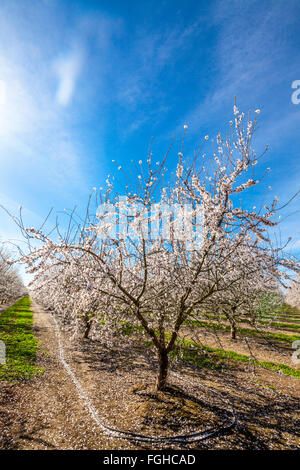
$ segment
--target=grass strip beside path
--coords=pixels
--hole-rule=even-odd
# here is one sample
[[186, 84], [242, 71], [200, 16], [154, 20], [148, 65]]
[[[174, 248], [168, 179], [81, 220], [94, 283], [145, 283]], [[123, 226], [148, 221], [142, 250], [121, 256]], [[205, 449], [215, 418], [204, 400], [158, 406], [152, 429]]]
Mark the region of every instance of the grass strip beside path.
[[38, 342], [32, 332], [33, 318], [33, 314], [30, 310], [30, 300], [28, 296], [17, 301], [13, 306], [9, 308], [0, 315], [0, 340], [4, 342], [6, 347], [6, 364], [0, 366], [0, 380], [8, 381], [29, 379], [35, 376], [43, 373], [43, 369], [35, 365]]

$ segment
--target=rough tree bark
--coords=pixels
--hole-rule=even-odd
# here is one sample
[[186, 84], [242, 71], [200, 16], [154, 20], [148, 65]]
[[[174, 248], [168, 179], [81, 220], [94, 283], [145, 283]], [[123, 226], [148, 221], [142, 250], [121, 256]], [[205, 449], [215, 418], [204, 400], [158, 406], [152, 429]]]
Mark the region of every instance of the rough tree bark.
[[89, 338], [89, 335], [93, 321], [92, 323], [92, 319], [91, 319], [89, 320], [85, 323], [84, 338], [87, 339]]
[[163, 348], [158, 351], [159, 368], [158, 375], [156, 383], [156, 387], [157, 391], [165, 389], [166, 387], [168, 372], [168, 368], [169, 362], [167, 348]]
[[234, 340], [236, 339], [236, 325], [233, 323], [231, 323], [231, 339]]

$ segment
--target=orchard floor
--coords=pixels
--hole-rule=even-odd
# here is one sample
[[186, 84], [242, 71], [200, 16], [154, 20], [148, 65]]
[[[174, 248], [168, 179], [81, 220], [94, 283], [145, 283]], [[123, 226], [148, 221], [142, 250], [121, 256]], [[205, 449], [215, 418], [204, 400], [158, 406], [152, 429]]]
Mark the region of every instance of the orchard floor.
[[[225, 370], [193, 369], [185, 365], [176, 365], [176, 370], [182, 378], [170, 373], [170, 390], [156, 394], [153, 387], [155, 380], [155, 365], [145, 359], [146, 350], [142, 343], [138, 347], [130, 337], [125, 337], [123, 342], [109, 348], [100, 342], [87, 340], [76, 346], [62, 335], [65, 358], [96, 409], [101, 420], [111, 426], [153, 436], [181, 434], [218, 427], [224, 422], [228, 424], [232, 418], [230, 411], [232, 404], [238, 417], [238, 425], [224, 433], [197, 443], [189, 444], [187, 448], [212, 449], [300, 449], [300, 427], [299, 412], [300, 384], [295, 378], [260, 368], [254, 369], [245, 363], [235, 363]], [[75, 386], [60, 360], [56, 331], [51, 315], [45, 312], [37, 305], [33, 303], [34, 319], [34, 332], [41, 343], [36, 364], [45, 369], [44, 375], [31, 381], [15, 384], [0, 383], [0, 449], [108, 449], [179, 448], [179, 445], [138, 443], [107, 436], [91, 417], [83, 399], [79, 397]]]
[[0, 305], [0, 314], [2, 313], [10, 307], [15, 303], [15, 301], [13, 302], [5, 303]]
[[259, 361], [266, 361], [284, 364], [294, 368], [298, 367], [292, 362], [292, 355], [294, 350], [290, 344], [267, 340], [267, 338], [246, 336], [238, 334], [236, 340], [232, 340], [229, 332], [207, 330], [203, 328], [195, 327], [183, 327], [180, 336], [186, 339], [191, 339], [196, 342], [201, 342], [203, 345], [215, 348], [221, 348], [225, 350], [233, 351], [250, 356]]

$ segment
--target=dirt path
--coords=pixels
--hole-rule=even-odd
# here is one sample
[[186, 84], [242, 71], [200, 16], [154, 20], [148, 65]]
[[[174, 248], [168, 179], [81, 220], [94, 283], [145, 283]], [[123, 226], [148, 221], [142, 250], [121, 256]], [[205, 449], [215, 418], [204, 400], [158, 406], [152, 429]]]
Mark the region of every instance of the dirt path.
[[37, 365], [45, 368], [45, 375], [41, 378], [35, 379], [34, 383], [24, 383], [19, 386], [18, 393], [20, 400], [17, 405], [20, 412], [15, 418], [10, 432], [12, 435], [7, 438], [13, 440], [13, 448], [24, 449], [89, 449], [122, 448], [122, 443], [104, 435], [93, 420], [84, 403], [79, 397], [76, 388], [61, 362], [58, 353], [58, 345], [56, 333], [51, 316], [43, 311], [38, 305], [33, 302], [31, 308], [34, 313], [34, 333], [42, 344], [42, 351], [39, 351]]

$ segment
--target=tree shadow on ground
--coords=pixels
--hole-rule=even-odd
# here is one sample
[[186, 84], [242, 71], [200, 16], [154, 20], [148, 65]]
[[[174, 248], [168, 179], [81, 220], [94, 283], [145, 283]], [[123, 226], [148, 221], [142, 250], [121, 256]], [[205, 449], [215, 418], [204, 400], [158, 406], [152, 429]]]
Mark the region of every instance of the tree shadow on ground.
[[281, 448], [293, 450], [300, 449], [300, 418], [299, 413], [300, 407], [299, 400], [296, 396], [286, 395], [274, 391], [261, 388], [254, 384], [249, 384], [249, 371], [245, 371], [242, 377], [238, 381], [235, 372], [227, 372], [225, 376], [222, 372], [201, 371], [199, 375], [202, 375], [204, 383], [208, 380], [214, 382], [217, 386], [218, 394], [221, 389], [222, 397], [234, 405], [235, 411], [238, 417], [238, 422], [236, 428], [224, 439], [219, 437], [193, 445], [194, 448], [205, 449], [219, 448], [256, 450], [277, 449]]
[[130, 346], [122, 346], [114, 345], [109, 347], [96, 340], [88, 341], [90, 340], [81, 342], [81, 351], [84, 356], [84, 362], [88, 363], [90, 370], [99, 371], [104, 371], [114, 374], [117, 370], [121, 370], [124, 372], [133, 372], [139, 370], [144, 370], [147, 368], [153, 369], [153, 366], [150, 365], [145, 358], [145, 349], [140, 349], [141, 354], [139, 356], [139, 350], [137, 347], [133, 348]]

